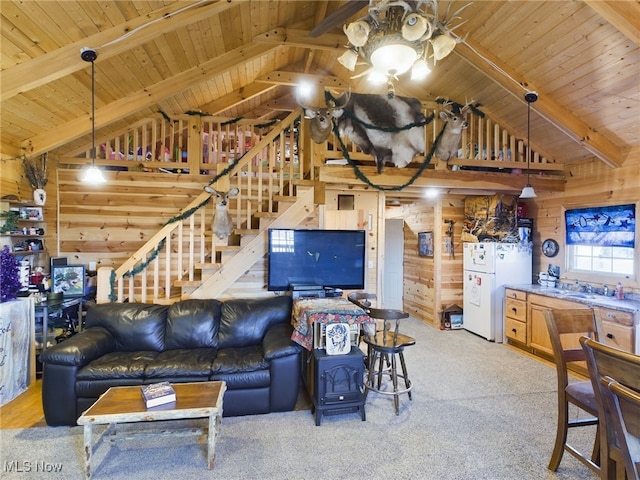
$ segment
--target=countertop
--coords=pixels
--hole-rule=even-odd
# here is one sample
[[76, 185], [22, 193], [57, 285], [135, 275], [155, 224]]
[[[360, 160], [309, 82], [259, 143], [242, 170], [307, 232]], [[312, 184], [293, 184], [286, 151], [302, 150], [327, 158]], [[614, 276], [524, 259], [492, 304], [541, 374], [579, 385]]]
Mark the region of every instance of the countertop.
[[523, 291], [529, 293], [547, 296], [559, 299], [572, 301], [588, 305], [592, 307], [598, 307], [609, 308], [615, 310], [633, 313], [640, 312], [640, 301], [628, 299], [620, 300], [612, 296], [607, 296], [583, 292], [575, 292], [571, 290], [545, 287], [535, 284], [515, 284], [513, 285], [505, 285], [506, 288]]

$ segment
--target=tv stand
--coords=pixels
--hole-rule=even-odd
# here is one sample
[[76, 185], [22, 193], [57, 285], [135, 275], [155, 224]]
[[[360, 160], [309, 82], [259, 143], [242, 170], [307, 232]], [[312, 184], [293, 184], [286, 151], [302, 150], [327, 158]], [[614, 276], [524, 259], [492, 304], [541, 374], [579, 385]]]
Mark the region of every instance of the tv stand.
[[321, 285], [309, 283], [291, 283], [289, 286], [289, 290], [291, 294], [294, 299], [299, 298], [325, 298], [325, 289]]

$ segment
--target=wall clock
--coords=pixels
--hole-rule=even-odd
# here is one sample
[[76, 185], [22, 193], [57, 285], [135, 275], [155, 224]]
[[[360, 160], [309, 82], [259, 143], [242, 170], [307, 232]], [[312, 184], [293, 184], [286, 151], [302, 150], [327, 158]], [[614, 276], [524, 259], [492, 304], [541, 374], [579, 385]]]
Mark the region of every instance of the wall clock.
[[546, 239], [542, 244], [541, 250], [544, 255], [548, 257], [554, 257], [558, 254], [559, 250], [559, 246], [557, 242], [553, 239]]

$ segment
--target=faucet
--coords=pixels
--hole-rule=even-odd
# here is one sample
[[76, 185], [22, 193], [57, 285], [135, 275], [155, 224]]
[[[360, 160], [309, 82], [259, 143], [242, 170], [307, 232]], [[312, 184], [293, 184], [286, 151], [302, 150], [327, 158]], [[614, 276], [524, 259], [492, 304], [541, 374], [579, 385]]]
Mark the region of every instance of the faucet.
[[592, 285], [586, 282], [585, 282], [582, 287], [582, 291], [586, 292], [587, 293], [591, 293], [593, 292], [593, 288]]

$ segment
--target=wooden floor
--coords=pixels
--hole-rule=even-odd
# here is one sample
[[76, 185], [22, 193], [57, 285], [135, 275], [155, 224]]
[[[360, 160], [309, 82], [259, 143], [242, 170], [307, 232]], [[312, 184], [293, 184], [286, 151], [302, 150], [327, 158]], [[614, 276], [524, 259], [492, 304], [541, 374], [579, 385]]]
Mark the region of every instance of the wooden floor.
[[14, 429], [46, 426], [42, 405], [41, 395], [42, 389], [42, 379], [37, 379], [24, 393], [0, 408], [0, 429]]

